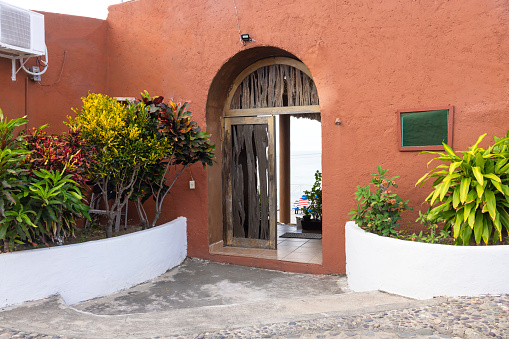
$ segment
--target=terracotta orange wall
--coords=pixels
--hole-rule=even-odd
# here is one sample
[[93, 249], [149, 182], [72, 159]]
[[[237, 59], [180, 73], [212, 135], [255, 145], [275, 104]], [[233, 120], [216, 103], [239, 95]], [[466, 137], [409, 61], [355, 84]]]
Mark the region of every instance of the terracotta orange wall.
[[[44, 124], [49, 124], [47, 131], [51, 133], [63, 132], [68, 128], [62, 123], [68, 115], [73, 115], [71, 108], [81, 108], [81, 97], [87, 95], [88, 91], [105, 93], [107, 78], [107, 50], [106, 45], [107, 23], [103, 20], [42, 12], [45, 16], [46, 44], [48, 49], [50, 66], [47, 72], [42, 75], [41, 84], [46, 85], [56, 82], [62, 73], [59, 83], [49, 86], [41, 86], [36, 82], [30, 80], [26, 83], [27, 74], [21, 69], [18, 74], [15, 82], [11, 81], [11, 59], [0, 58], [0, 107], [8, 119], [27, 115], [29, 120], [29, 127], [37, 127]], [[62, 66], [64, 59], [64, 51], [66, 51], [65, 64], [62, 71]], [[36, 64], [31, 60], [26, 64], [30, 66]]]
[[[208, 210], [207, 194], [218, 189], [222, 182], [207, 179], [207, 173], [197, 164], [184, 174], [166, 202], [162, 222], [182, 215], [188, 218], [189, 255], [228, 262], [303, 272], [345, 273], [344, 228], [348, 212], [355, 204], [353, 193], [357, 184], [366, 184], [370, 179], [369, 175], [379, 163], [393, 175], [400, 175], [398, 193], [416, 209], [429, 192], [414, 188], [414, 183], [425, 171], [429, 156], [398, 152], [396, 110], [408, 108], [455, 105], [454, 149], [463, 150], [485, 132], [490, 134], [484, 145], [495, 135], [504, 135], [509, 127], [507, 115], [509, 103], [509, 4], [504, 1], [487, 0], [415, 1], [366, 1], [297, 0], [282, 2], [266, 0], [237, 2], [240, 27], [257, 41], [240, 45], [233, 2], [226, 0], [139, 0], [111, 6], [107, 21], [46, 13], [46, 34], [51, 66], [41, 83], [52, 83], [58, 79], [64, 49], [68, 54], [61, 81], [50, 87], [42, 87], [30, 81], [28, 85], [28, 111], [31, 126], [51, 122], [50, 132], [63, 130], [61, 123], [72, 107], [80, 107], [80, 97], [91, 91], [117, 96], [137, 96], [144, 90], [170, 98], [190, 101], [195, 120], [204, 127], [207, 121], [206, 110], [215, 104], [207, 96], [238, 73], [236, 66], [253, 62], [262, 56], [251, 53], [254, 47], [273, 46], [265, 51], [282, 50], [298, 58], [310, 69], [318, 89], [322, 114], [323, 176], [323, 266], [209, 255], [208, 244], [218, 236], [209, 232], [208, 217], [221, 212]], [[16, 83], [10, 82], [10, 60], [0, 58], [0, 106], [8, 117], [21, 116], [25, 110], [25, 81], [21, 72]], [[191, 171], [196, 183], [196, 190], [187, 189]], [[416, 218], [415, 214], [405, 216], [404, 225]], [[218, 121], [209, 116], [209, 126], [218, 126]], [[339, 127], [333, 123], [338, 116], [344, 122]]]
[[[398, 151], [396, 110], [400, 109], [455, 105], [453, 149], [462, 150], [474, 142], [480, 134], [488, 132], [490, 142], [494, 134], [500, 136], [508, 131], [509, 81], [509, 4], [504, 1], [482, 0], [422, 1], [341, 1], [317, 0], [312, 2], [301, 0], [281, 2], [266, 0], [237, 2], [241, 32], [250, 34], [256, 41], [243, 46], [239, 41], [235, 11], [232, 1], [175, 0], [171, 1], [142, 0], [111, 6], [109, 17], [110, 78], [109, 91], [114, 95], [135, 95], [143, 89], [179, 100], [191, 100], [191, 108], [200, 124], [205, 124], [206, 101], [212, 81], [220, 69], [237, 53], [254, 47], [273, 46], [292, 53], [310, 69], [318, 89], [322, 114], [323, 176], [323, 267], [220, 257], [214, 257], [219, 260], [301, 271], [345, 273], [344, 227], [349, 211], [355, 204], [353, 193], [357, 184], [366, 184], [378, 164], [390, 169], [390, 174], [400, 176], [398, 193], [418, 209], [430, 189], [417, 190], [413, 185], [424, 173], [430, 156]], [[206, 173], [195, 164], [193, 175], [197, 182], [197, 191], [187, 189], [187, 180], [182, 180], [172, 195], [172, 218], [182, 214], [188, 218], [189, 255], [208, 258], [207, 195]], [[403, 225], [415, 219], [415, 213], [404, 218]], [[343, 121], [340, 127], [333, 123], [338, 117]]]

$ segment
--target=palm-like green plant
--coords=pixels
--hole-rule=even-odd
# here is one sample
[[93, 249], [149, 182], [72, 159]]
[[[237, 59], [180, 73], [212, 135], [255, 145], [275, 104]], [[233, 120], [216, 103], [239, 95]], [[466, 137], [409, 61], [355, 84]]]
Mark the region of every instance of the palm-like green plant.
[[14, 195], [19, 191], [19, 187], [22, 183], [22, 176], [28, 172], [24, 166], [23, 161], [30, 152], [26, 150], [22, 149], [22, 139], [19, 137], [14, 137], [14, 130], [18, 127], [28, 122], [23, 118], [14, 119], [6, 121], [0, 108], [0, 215], [5, 218], [5, 209], [7, 204], [15, 204]]
[[84, 202], [83, 196], [79, 187], [71, 178], [71, 174], [64, 175], [66, 169], [64, 168], [61, 172], [43, 169], [32, 172], [36, 177], [25, 187], [23, 196], [26, 203], [32, 210], [36, 211], [35, 220], [35, 224], [40, 225], [39, 229], [41, 233], [48, 235], [55, 239], [60, 245], [63, 239], [74, 234], [76, 217], [85, 217], [91, 219], [88, 213], [89, 207]]
[[7, 252], [13, 248], [15, 243], [22, 244], [27, 240], [32, 243], [32, 237], [34, 234], [34, 230], [37, 226], [32, 222], [31, 218], [35, 213], [33, 210], [27, 209], [18, 201], [19, 196], [13, 196], [18, 202], [6, 211], [0, 222], [0, 239], [4, 239], [4, 251]]
[[[427, 219], [432, 220], [441, 217], [445, 222], [445, 230], [451, 230], [457, 244], [469, 245], [473, 234], [476, 243], [480, 244], [482, 240], [486, 244], [502, 241], [503, 234], [509, 232], [509, 132], [503, 139], [495, 138], [495, 144], [486, 150], [478, 147], [486, 134], [479, 137], [476, 143], [465, 152], [454, 152], [448, 145], [444, 144], [445, 153], [437, 152], [422, 152], [437, 154], [439, 156], [429, 161], [438, 160], [449, 162], [449, 165], [443, 164], [433, 168], [415, 183], [420, 186], [430, 178], [436, 178], [433, 183], [433, 190], [425, 200], [433, 207]], [[461, 157], [456, 153], [462, 153]]]
[[0, 215], [4, 217], [5, 216], [5, 212], [9, 205], [16, 204], [15, 196], [17, 192], [19, 192], [24, 181], [24, 177], [27, 173], [27, 169], [23, 165], [23, 161], [28, 151], [22, 150], [14, 150], [8, 148], [0, 150]]
[[20, 205], [18, 194], [22, 191], [22, 188], [26, 181], [27, 168], [23, 161], [30, 152], [23, 148], [22, 138], [14, 135], [15, 129], [27, 123], [27, 119], [21, 118], [7, 120], [4, 118], [2, 110], [0, 110], [0, 237], [3, 241], [5, 251], [9, 251], [15, 241], [19, 238], [26, 239], [30, 239], [30, 230], [25, 225], [32, 226], [27, 221], [29, 212]]

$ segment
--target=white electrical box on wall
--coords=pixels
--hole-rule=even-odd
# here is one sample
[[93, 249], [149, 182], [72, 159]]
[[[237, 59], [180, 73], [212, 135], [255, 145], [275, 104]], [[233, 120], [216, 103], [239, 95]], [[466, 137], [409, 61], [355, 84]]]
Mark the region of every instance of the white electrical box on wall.
[[44, 15], [8, 4], [4, 2], [0, 1], [0, 56], [13, 59], [25, 58], [44, 55], [46, 50], [45, 41]]

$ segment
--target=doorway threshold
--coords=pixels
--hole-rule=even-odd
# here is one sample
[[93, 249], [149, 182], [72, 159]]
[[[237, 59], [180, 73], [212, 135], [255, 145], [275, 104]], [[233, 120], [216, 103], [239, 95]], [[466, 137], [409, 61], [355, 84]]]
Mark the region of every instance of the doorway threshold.
[[278, 229], [277, 250], [268, 249], [248, 248], [225, 246], [222, 241], [209, 245], [209, 254], [247, 257], [253, 258], [268, 259], [293, 262], [316, 264], [322, 265], [322, 239], [316, 239], [281, 238], [279, 236], [287, 232], [293, 231], [296, 227], [291, 225], [279, 224]]

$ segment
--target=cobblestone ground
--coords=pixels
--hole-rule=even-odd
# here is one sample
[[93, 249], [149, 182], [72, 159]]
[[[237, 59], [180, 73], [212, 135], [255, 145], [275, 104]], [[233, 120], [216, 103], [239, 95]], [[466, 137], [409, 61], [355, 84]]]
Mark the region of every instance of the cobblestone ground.
[[[424, 338], [509, 338], [509, 295], [497, 296], [449, 298], [439, 304], [420, 308], [402, 309], [376, 313], [368, 313], [345, 317], [325, 317], [310, 321], [299, 321], [233, 329], [225, 329], [221, 331], [181, 335], [160, 336], [151, 338], [300, 338]], [[0, 338], [55, 339], [63, 337], [32, 333], [0, 328]]]

